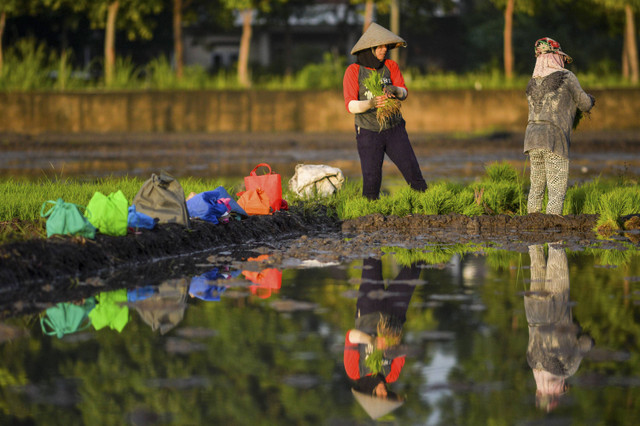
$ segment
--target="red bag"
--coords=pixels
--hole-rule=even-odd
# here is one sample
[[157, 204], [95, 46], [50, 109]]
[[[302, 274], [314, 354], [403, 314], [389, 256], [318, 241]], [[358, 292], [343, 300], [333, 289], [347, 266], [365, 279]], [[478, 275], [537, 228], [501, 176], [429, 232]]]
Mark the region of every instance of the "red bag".
[[237, 202], [247, 215], [267, 215], [271, 214], [271, 210], [269, 198], [265, 195], [261, 189], [254, 189], [242, 192]]
[[[279, 174], [273, 173], [270, 166], [265, 163], [259, 163], [250, 173], [250, 175], [245, 177], [244, 180], [246, 191], [250, 191], [254, 189], [261, 189], [268, 198], [270, 205], [274, 212], [282, 209], [282, 192], [281, 177]], [[267, 174], [259, 175], [256, 174], [257, 169], [261, 167], [267, 167], [269, 170]]]

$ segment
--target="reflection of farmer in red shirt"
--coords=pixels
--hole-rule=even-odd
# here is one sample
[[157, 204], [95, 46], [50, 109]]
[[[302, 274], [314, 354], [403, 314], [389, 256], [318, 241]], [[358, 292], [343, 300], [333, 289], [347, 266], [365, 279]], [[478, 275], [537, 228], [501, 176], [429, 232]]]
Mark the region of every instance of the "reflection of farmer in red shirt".
[[399, 400], [397, 396], [387, 388], [388, 383], [396, 382], [405, 363], [405, 355], [399, 350], [399, 346], [403, 325], [406, 321], [406, 312], [415, 287], [412, 281], [419, 278], [420, 270], [414, 266], [404, 268], [392, 282], [385, 285], [382, 276], [382, 265], [380, 259], [366, 259], [363, 264], [362, 282], [359, 288], [360, 293], [357, 304], [355, 328], [346, 332], [344, 352], [344, 366], [348, 377], [354, 381], [354, 391], [379, 398]]

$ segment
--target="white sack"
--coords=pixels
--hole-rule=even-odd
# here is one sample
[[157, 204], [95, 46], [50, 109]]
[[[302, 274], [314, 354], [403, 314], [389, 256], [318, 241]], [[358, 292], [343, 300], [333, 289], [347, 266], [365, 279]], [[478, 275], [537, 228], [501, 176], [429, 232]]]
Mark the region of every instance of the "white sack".
[[295, 168], [295, 173], [289, 182], [289, 189], [301, 196], [311, 197], [317, 192], [318, 195], [323, 197], [334, 194], [340, 189], [344, 180], [344, 176], [341, 169], [325, 165], [312, 165], [298, 164]]

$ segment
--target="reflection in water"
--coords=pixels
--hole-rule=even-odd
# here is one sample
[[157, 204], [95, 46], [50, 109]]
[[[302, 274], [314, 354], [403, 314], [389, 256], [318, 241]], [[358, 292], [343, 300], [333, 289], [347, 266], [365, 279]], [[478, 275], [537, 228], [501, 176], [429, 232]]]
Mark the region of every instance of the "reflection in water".
[[190, 297], [194, 297], [206, 301], [220, 301], [222, 296], [227, 287], [223, 285], [218, 285], [217, 282], [237, 277], [241, 271], [232, 271], [227, 267], [216, 267], [206, 273], [193, 277], [189, 286], [189, 293]]
[[594, 342], [588, 335], [580, 335], [580, 327], [572, 321], [571, 309], [569, 305], [570, 282], [566, 251], [558, 244], [548, 244], [548, 259], [545, 263], [544, 247], [540, 245], [528, 246], [531, 263], [531, 290], [525, 294], [524, 302], [529, 332], [529, 341], [527, 351], [527, 362], [532, 369], [536, 385], [536, 403], [539, 408], [550, 411], [557, 407], [559, 399], [568, 389], [567, 379], [576, 373], [583, 357], [592, 347]]
[[404, 400], [389, 389], [389, 384], [397, 380], [405, 364], [406, 357], [400, 344], [403, 326], [406, 321], [406, 313], [416, 285], [406, 283], [411, 282], [419, 277], [421, 271], [416, 266], [404, 267], [395, 279], [387, 286], [383, 280], [382, 263], [379, 259], [364, 259], [362, 277], [356, 308], [355, 328], [348, 331], [345, 338], [344, 357], [344, 365], [346, 373], [353, 382], [352, 391], [356, 399], [373, 420], [380, 417], [401, 406]]
[[159, 330], [161, 334], [165, 334], [182, 321], [187, 306], [186, 299], [188, 284], [187, 279], [177, 279], [164, 282], [157, 287], [157, 291], [155, 291], [146, 297], [140, 298], [131, 304], [136, 310], [145, 323], [147, 323], [155, 331]]
[[47, 335], [56, 336], [60, 339], [66, 335], [75, 333], [86, 329], [92, 324], [89, 318], [89, 314], [96, 304], [94, 296], [79, 302], [62, 302], [46, 309], [44, 315], [40, 317], [40, 322], [43, 333]]
[[[271, 297], [272, 293], [276, 293], [280, 290], [282, 283], [282, 272], [275, 268], [266, 268], [259, 271], [243, 270], [242, 273], [246, 279], [252, 282], [253, 284], [249, 286], [251, 293], [265, 299]], [[246, 260], [259, 262], [268, 259], [269, 255], [264, 254], [254, 258], [250, 257]]]
[[[138, 275], [139, 288], [99, 293], [109, 287], [79, 286], [70, 304], [20, 317], [5, 317], [0, 325], [0, 424], [107, 424], [360, 424], [374, 418], [397, 424], [520, 424], [559, 423], [632, 424], [639, 414], [638, 346], [640, 331], [637, 320], [640, 307], [640, 264], [636, 251], [614, 267], [601, 268], [604, 251], [566, 254], [560, 245], [540, 246], [530, 247], [532, 282], [524, 295], [513, 290], [514, 276], [520, 284], [524, 253], [500, 250], [464, 251], [459, 246], [433, 245], [422, 251], [388, 250], [379, 260], [367, 259], [327, 267], [297, 266], [283, 270], [281, 283], [252, 294], [252, 284], [241, 271], [265, 271], [261, 262], [205, 264], [206, 255], [192, 259], [181, 278]], [[585, 354], [594, 341], [583, 335], [571, 315], [581, 318], [584, 327], [598, 342], [598, 349]], [[90, 318], [95, 320], [90, 331], [77, 333]], [[561, 396], [571, 381], [570, 398]], [[526, 343], [529, 367], [523, 368]], [[532, 374], [538, 387], [535, 405]], [[569, 300], [569, 272], [574, 289]], [[377, 329], [381, 319], [389, 332]], [[40, 318], [50, 335], [40, 331]], [[271, 290], [269, 299], [260, 297]]]

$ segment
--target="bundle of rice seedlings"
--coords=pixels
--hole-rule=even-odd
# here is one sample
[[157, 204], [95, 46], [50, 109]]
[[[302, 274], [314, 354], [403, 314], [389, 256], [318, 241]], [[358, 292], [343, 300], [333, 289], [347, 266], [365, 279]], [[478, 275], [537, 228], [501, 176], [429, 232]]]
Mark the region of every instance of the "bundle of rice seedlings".
[[389, 319], [380, 315], [380, 319], [377, 326], [377, 338], [382, 339], [383, 343], [383, 348], [388, 348], [393, 347], [399, 345], [402, 335], [402, 331], [390, 323]]
[[366, 356], [365, 360], [365, 364], [369, 371], [374, 375], [378, 374], [382, 371], [383, 351], [381, 350], [375, 350], [367, 356]]
[[[401, 103], [397, 98], [387, 98], [382, 107], [377, 108], [376, 113], [376, 118], [382, 130], [392, 117], [400, 113]], [[371, 92], [374, 97], [381, 96], [384, 94], [384, 87], [380, 76], [377, 71], [372, 71], [363, 82], [364, 86]]]

